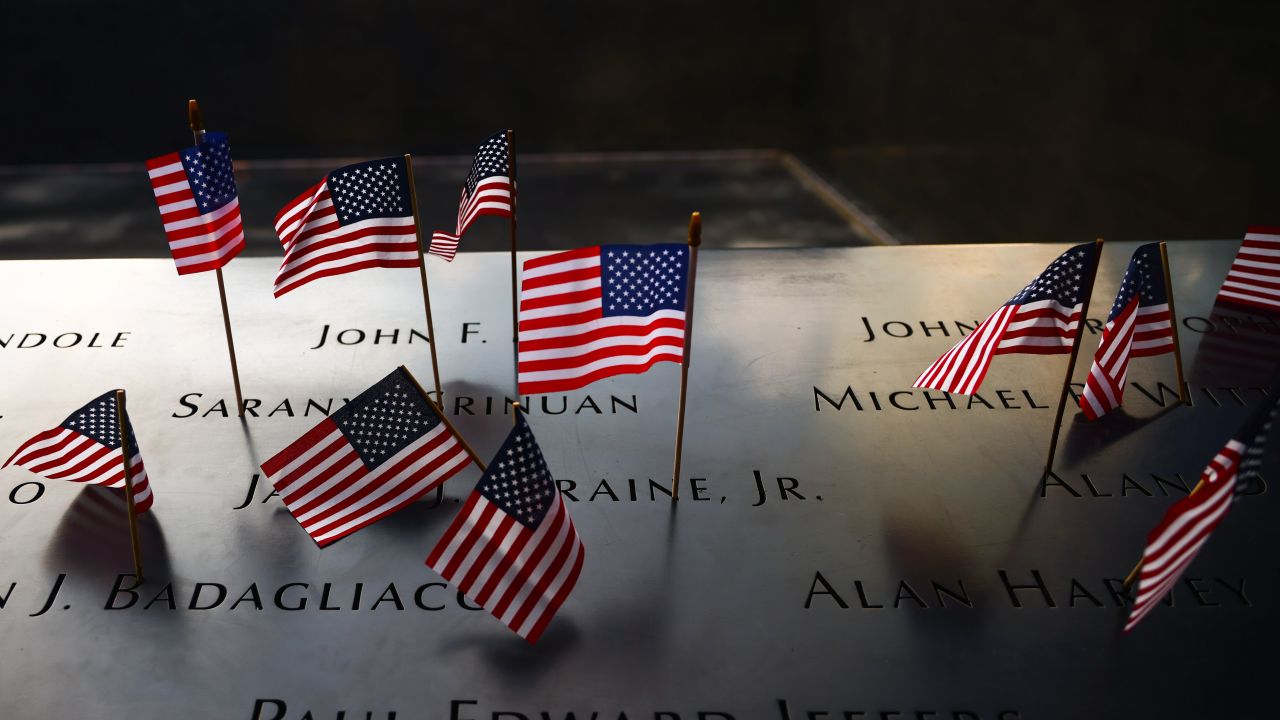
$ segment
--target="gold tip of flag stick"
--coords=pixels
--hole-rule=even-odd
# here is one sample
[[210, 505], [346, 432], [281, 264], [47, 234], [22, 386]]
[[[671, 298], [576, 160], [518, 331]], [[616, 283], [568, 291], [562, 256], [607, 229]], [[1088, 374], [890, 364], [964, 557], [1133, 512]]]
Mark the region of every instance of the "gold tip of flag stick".
[[701, 217], [700, 212], [694, 211], [690, 217], [688, 231], [688, 244], [693, 247], [698, 247], [701, 243]]
[[193, 98], [188, 100], [188, 112], [190, 128], [193, 132], [201, 132], [204, 128], [201, 112], [197, 100]]

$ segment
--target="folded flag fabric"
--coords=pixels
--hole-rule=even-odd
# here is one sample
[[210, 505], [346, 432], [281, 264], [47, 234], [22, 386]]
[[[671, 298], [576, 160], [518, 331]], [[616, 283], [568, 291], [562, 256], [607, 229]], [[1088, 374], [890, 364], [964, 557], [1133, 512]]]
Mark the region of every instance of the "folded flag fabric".
[[286, 253], [274, 283], [274, 293], [277, 297], [317, 279], [375, 267], [393, 268], [416, 267], [420, 260], [405, 157], [396, 157], [358, 163], [338, 168], [282, 209], [276, 216], [275, 229]]
[[913, 387], [970, 395], [978, 391], [995, 355], [1019, 353], [1044, 354], [1070, 353], [1075, 338], [1083, 303], [1090, 293], [1099, 255], [1097, 244], [1089, 243], [1072, 247], [1061, 255], [1023, 289], [986, 319], [973, 331], [938, 359], [917, 378]]
[[1088, 419], [1095, 420], [1121, 405], [1130, 358], [1147, 357], [1175, 352], [1175, 347], [1162, 261], [1158, 242], [1140, 246], [1132, 256], [1101, 337], [1079, 405]]
[[518, 415], [516, 424], [462, 508], [426, 560], [426, 564], [530, 643], [536, 642], [576, 584], [584, 560], [584, 548], [543, 455], [523, 415]]
[[179, 274], [189, 274], [221, 268], [244, 249], [245, 241], [228, 141], [225, 133], [207, 132], [199, 145], [148, 160], [146, 165], [171, 252]]
[[121, 489], [126, 489], [124, 457], [128, 457], [136, 513], [146, 513], [153, 505], [153, 496], [138, 444], [126, 412], [124, 420], [127, 436], [123, 452], [116, 406], [116, 391], [112, 390], [96, 398], [74, 412], [58, 426], [40, 433], [23, 443], [3, 465], [15, 465], [47, 478]]
[[349, 402], [262, 465], [263, 470], [294, 517], [322, 548], [404, 507], [436, 488], [472, 462], [464, 447], [403, 369], [397, 369]]
[[470, 170], [461, 191], [454, 234], [436, 230], [433, 234], [428, 252], [450, 261], [455, 257], [460, 239], [476, 218], [487, 215], [509, 217], [513, 214], [513, 184], [510, 174], [510, 151], [506, 131], [501, 131], [487, 138], [477, 150]]

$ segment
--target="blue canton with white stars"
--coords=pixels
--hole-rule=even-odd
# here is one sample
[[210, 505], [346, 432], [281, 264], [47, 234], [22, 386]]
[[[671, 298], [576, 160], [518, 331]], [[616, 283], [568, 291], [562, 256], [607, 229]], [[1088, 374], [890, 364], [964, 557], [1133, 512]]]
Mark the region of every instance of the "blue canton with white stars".
[[[115, 390], [112, 390], [96, 398], [69, 416], [60, 426], [84, 435], [111, 449], [120, 448], [119, 423], [117, 415]], [[125, 422], [129, 440], [131, 456], [138, 453], [136, 440], [131, 424], [126, 416]]]
[[688, 273], [688, 246], [684, 244], [659, 244], [655, 245], [601, 245], [601, 269], [602, 313], [603, 317], [626, 316], [646, 316], [661, 310], [684, 310]]
[[402, 156], [358, 163], [339, 168], [330, 173], [327, 180], [329, 190], [340, 225], [346, 225], [373, 218], [395, 218], [412, 216], [405, 160]]
[[1020, 292], [1004, 305], [1022, 305], [1042, 301], [1052, 300], [1066, 307], [1073, 307], [1081, 303], [1085, 294], [1090, 291], [1090, 278], [1097, 260], [1096, 244], [1090, 243], [1076, 246], [1066, 251]]
[[182, 163], [198, 208], [202, 214], [214, 211], [226, 205], [237, 197], [237, 192], [227, 134], [219, 132], [206, 132], [203, 142], [180, 153]]
[[332, 418], [369, 470], [373, 470], [441, 423], [440, 418], [401, 370], [398, 369], [333, 413]]
[[520, 413], [516, 424], [477, 485], [476, 490], [489, 501], [530, 530], [535, 529], [551, 507], [556, 489], [555, 482], [524, 416]]
[[1118, 294], [1108, 317], [1108, 321], [1113, 320], [1132, 300], [1136, 293], [1139, 297], [1139, 308], [1167, 304], [1167, 298], [1163, 274], [1163, 267], [1158, 244], [1152, 243], [1140, 247], [1136, 250], [1122, 280]]
[[473, 196], [479, 183], [486, 178], [496, 176], [509, 177], [509, 166], [508, 145], [505, 131], [495, 134], [482, 143], [477, 150], [471, 169], [465, 181], [465, 193], [467, 200]]

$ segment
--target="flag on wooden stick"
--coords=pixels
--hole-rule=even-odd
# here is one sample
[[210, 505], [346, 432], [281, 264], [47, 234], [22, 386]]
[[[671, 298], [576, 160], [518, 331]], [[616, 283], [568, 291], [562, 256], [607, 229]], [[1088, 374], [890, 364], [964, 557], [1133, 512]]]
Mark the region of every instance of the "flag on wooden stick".
[[326, 546], [402, 508], [435, 489], [470, 463], [467, 446], [404, 368], [399, 368], [343, 406], [261, 466], [291, 513], [320, 547]]
[[969, 395], [979, 389], [995, 355], [1020, 353], [1043, 354], [1064, 354], [1072, 352], [1083, 305], [1091, 288], [1100, 252], [1095, 242], [1072, 247], [1061, 255], [1023, 289], [980, 324], [977, 328], [939, 358], [919, 376], [912, 386]]
[[1176, 352], [1174, 328], [1171, 321], [1170, 290], [1166, 285], [1159, 243], [1142, 245], [1134, 252], [1107, 320], [1090, 371], [1080, 405], [1086, 417], [1095, 420], [1121, 405], [1130, 358], [1135, 357], [1149, 357]]
[[426, 564], [530, 643], [536, 642], [576, 584], [583, 564], [584, 548], [549, 468], [523, 414], [517, 411], [516, 424], [455, 519], [426, 559]]
[[1138, 574], [1138, 590], [1123, 632], [1128, 633], [1151, 612], [1179, 579], [1231, 507], [1236, 495], [1249, 492], [1261, 466], [1266, 439], [1277, 410], [1276, 400], [1268, 400], [1222, 447], [1204, 470], [1199, 482], [1190, 494], [1173, 505], [1161, 521], [1148, 535], [1142, 558], [1136, 570]]
[[245, 239], [228, 141], [225, 133], [208, 132], [192, 147], [148, 160], [146, 167], [178, 274], [190, 274], [221, 268], [244, 249]]
[[450, 261], [455, 257], [460, 240], [472, 223], [479, 217], [487, 215], [509, 218], [513, 212], [513, 179], [511, 169], [510, 149], [506, 131], [500, 131], [486, 139], [476, 151], [471, 168], [461, 190], [454, 233], [435, 231], [430, 242], [429, 253]]
[[15, 464], [47, 478], [123, 489], [136, 579], [143, 582], [143, 568], [137, 517], [153, 506], [153, 494], [125, 405], [125, 391], [118, 389], [103, 394], [76, 411], [58, 426], [34, 436], [17, 449], [3, 465]]
[[133, 487], [136, 513], [148, 512], [153, 503], [153, 495], [137, 442], [126, 413], [124, 420], [126, 428], [125, 450], [121, 451], [122, 443], [117, 421], [116, 391], [112, 390], [99, 396], [74, 412], [59, 425], [36, 435], [21, 445], [4, 464], [22, 467], [46, 478], [108, 487], [115, 489], [127, 489], [122, 452], [128, 459]]
[[313, 280], [375, 267], [416, 267], [419, 263], [419, 247], [405, 157], [394, 157], [343, 166], [329, 173], [323, 180], [300, 195], [277, 214], [274, 226], [286, 253], [274, 284], [274, 294], [278, 297]]
[[689, 246], [682, 244], [596, 246], [551, 254], [525, 261], [520, 294], [518, 361], [518, 384], [521, 395], [573, 390], [612, 375], [644, 372], [660, 361], [682, 362], [686, 320], [686, 301], [689, 271]]

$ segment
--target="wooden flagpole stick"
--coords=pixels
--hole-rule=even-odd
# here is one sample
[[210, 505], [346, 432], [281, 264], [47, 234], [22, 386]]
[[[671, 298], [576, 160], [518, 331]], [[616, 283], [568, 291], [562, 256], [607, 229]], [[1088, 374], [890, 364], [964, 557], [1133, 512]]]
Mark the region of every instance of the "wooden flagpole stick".
[[[218, 266], [215, 270], [226, 337], [234, 386], [238, 416], [243, 419], [245, 413], [243, 399], [229, 314], [222, 269]], [[204, 140], [205, 132], [201, 113], [197, 102], [195, 98], [189, 99], [188, 106], [189, 124], [192, 131], [195, 144], [199, 145]]]
[[1052, 469], [1059, 437], [1060, 430], [1071, 383], [1087, 318], [1097, 272], [1100, 265], [1100, 259], [1104, 240], [1098, 237], [1095, 241], [1096, 249], [1096, 255], [1094, 265], [1082, 303], [1081, 313], [1072, 347], [1051, 436], [1047, 459], [1042, 478], [1046, 478]]
[[1174, 290], [1171, 280], [1171, 275], [1166, 242], [1160, 242], [1159, 247], [1163, 268], [1165, 287], [1174, 347], [1174, 356], [1180, 402], [1185, 405], [1189, 403], [1188, 393], [1185, 381], [1178, 329], [1178, 323], [1175, 307]]
[[415, 229], [420, 257], [420, 276], [426, 317], [434, 383], [436, 391], [436, 396], [443, 404], [443, 396], [438, 363], [437, 347], [438, 339], [434, 330], [426, 266], [426, 254], [423, 242], [411, 155], [404, 154], [412, 210], [415, 223]]
[[691, 345], [694, 315], [694, 302], [698, 249], [701, 243], [701, 219], [700, 212], [693, 212], [690, 217], [688, 229], [689, 262], [689, 273], [685, 311], [686, 315], [678, 406], [672, 487], [672, 496], [673, 502], [679, 499], [680, 476], [685, 422], [687, 388], [689, 367], [691, 356]]
[[[1143, 561], [1140, 559], [1123, 581], [1122, 588], [1127, 592], [1137, 578], [1143, 566]], [[1202, 478], [1187, 496], [1189, 497], [1194, 496], [1205, 484]]]
[[506, 135], [508, 150], [511, 196], [511, 212], [509, 219], [511, 277], [512, 328], [513, 338], [513, 372], [515, 395], [519, 399], [518, 370], [518, 324], [519, 320], [518, 301], [517, 233], [517, 208], [518, 198], [516, 153], [514, 149], [514, 131], [508, 128]]
[[403, 364], [398, 368], [407, 376], [417, 390], [425, 399], [444, 424], [456, 438], [482, 472], [487, 470], [487, 465], [480, 457], [448, 418], [441, 406], [436, 403], [408, 369]]
[[128, 517], [134, 567], [136, 576], [139, 583], [143, 582], [142, 558], [140, 547], [132, 476], [130, 464], [129, 448], [125, 404], [126, 398], [124, 389], [116, 389], [117, 424], [121, 447], [121, 454], [123, 462]]
[[512, 401], [512, 408], [513, 426], [518, 424], [519, 413], [522, 411], [522, 407], [520, 401]]

